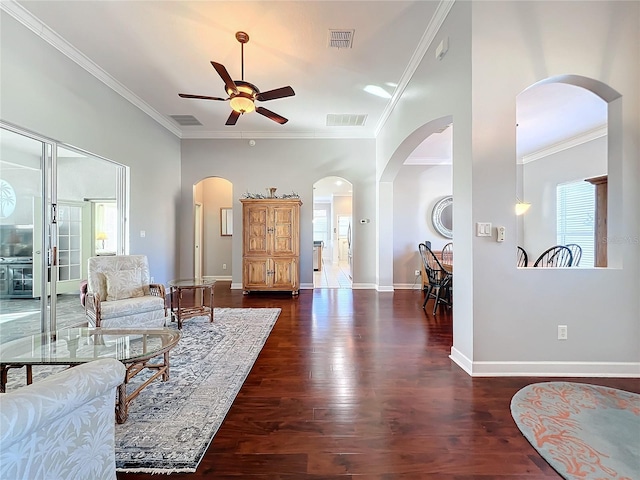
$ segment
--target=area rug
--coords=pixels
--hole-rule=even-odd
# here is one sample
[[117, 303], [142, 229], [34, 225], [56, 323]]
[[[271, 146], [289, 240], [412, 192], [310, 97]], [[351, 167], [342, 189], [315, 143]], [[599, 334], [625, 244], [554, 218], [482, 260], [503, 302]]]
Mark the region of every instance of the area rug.
[[[196, 317], [184, 321], [180, 342], [170, 351], [170, 378], [167, 382], [155, 381], [149, 384], [129, 406], [129, 416], [124, 424], [116, 425], [115, 445], [116, 455], [116, 469], [121, 472], [171, 473], [182, 472], [194, 472], [225, 417], [268, 337], [280, 313], [279, 308], [214, 308], [214, 323], [210, 323], [208, 317]], [[62, 368], [34, 366], [34, 382]], [[132, 391], [148, 377], [147, 370], [133, 378], [126, 390]], [[12, 374], [6, 389], [18, 388], [24, 381], [23, 375]], [[172, 323], [169, 328], [177, 329], [176, 323]]]
[[640, 395], [616, 389], [589, 384], [565, 382], [547, 382], [528, 385], [515, 394], [511, 402], [511, 413], [521, 432], [546, 461], [565, 479], [598, 480], [610, 479], [621, 480], [640, 480]]

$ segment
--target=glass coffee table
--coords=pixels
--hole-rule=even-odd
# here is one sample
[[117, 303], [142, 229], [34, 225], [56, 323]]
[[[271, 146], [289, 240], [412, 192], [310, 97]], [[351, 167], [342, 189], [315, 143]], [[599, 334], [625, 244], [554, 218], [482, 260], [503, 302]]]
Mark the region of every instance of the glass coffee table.
[[[163, 381], [169, 380], [169, 352], [178, 342], [181, 335], [179, 331], [166, 328], [162, 329], [111, 329], [89, 328], [71, 328], [56, 331], [51, 333], [28, 336], [3, 344], [0, 353], [0, 392], [4, 392], [7, 384], [8, 370], [26, 366], [27, 384], [32, 384], [32, 366], [37, 365], [64, 365], [73, 366], [108, 357], [114, 358], [122, 362], [126, 368], [125, 381], [117, 388], [116, 419], [117, 423], [124, 423], [128, 416], [128, 406], [150, 382], [161, 376]], [[145, 368], [156, 371], [133, 391], [127, 394], [127, 386], [132, 379]], [[149, 360], [163, 355], [162, 361], [150, 363]]]
[[[213, 296], [215, 280], [199, 278], [190, 278], [171, 280], [168, 284], [170, 288], [170, 303], [171, 311], [178, 323], [178, 329], [182, 328], [183, 320], [197, 316], [210, 316], [210, 322], [213, 322], [214, 309], [213, 308]], [[186, 293], [190, 294], [191, 300], [187, 306], [182, 295]], [[205, 305], [205, 298], [208, 292], [209, 299], [209, 306]]]

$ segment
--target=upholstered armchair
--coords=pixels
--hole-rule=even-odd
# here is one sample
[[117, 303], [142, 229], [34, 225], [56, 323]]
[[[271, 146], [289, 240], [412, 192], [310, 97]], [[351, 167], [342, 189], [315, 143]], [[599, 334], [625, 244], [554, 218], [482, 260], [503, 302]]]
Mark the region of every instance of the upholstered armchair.
[[125, 377], [125, 366], [113, 358], [105, 358], [67, 369], [29, 385], [0, 395], [0, 479], [77, 479], [116, 480], [115, 449], [115, 399], [117, 386], [123, 382]]
[[87, 293], [85, 299], [85, 312], [90, 325], [103, 328], [161, 328], [165, 326], [167, 313], [165, 301], [165, 287], [160, 284], [150, 284], [150, 277], [147, 257], [143, 255], [92, 256], [88, 261]]

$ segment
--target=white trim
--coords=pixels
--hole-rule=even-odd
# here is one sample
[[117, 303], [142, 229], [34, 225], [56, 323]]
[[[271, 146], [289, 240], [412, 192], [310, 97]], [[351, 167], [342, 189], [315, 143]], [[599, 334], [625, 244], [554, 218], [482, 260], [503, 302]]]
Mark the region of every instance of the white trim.
[[178, 137], [181, 137], [181, 130], [171, 121], [137, 96], [73, 46], [14, 0], [3, 0], [0, 4], [0, 8], [6, 12], [19, 22], [28, 28], [66, 56], [106, 85], [152, 118], [165, 128]]
[[502, 376], [521, 377], [591, 377], [624, 378], [640, 378], [640, 362], [562, 362], [540, 361], [519, 361], [509, 362], [487, 361], [473, 362], [452, 346], [450, 358], [472, 377], [498, 377]]
[[521, 159], [521, 164], [526, 164], [565, 150], [608, 135], [608, 125], [606, 124], [592, 130], [562, 141], [550, 146], [524, 156]]
[[183, 139], [329, 139], [333, 138], [346, 139], [374, 139], [373, 134], [368, 134], [365, 132], [355, 133], [352, 131], [332, 131], [320, 133], [316, 131], [302, 132], [264, 132], [230, 131], [226, 132], [212, 131], [184, 131], [181, 137]]
[[441, 0], [439, 3], [435, 13], [431, 19], [399, 82], [390, 101], [381, 116], [375, 130], [375, 137], [378, 137], [381, 131], [389, 117], [421, 62], [428, 49], [433, 42], [439, 30], [456, 0]]
[[452, 346], [451, 353], [448, 357], [468, 374], [472, 376], [472, 367], [473, 363], [467, 356]]
[[201, 277], [206, 280], [223, 281], [231, 281], [232, 277], [229, 275], [222, 275], [218, 276], [214, 275], [210, 276], [211, 275], [208, 275]]
[[243, 283], [232, 283], [230, 289], [234, 289], [241, 290], [243, 289]]
[[417, 280], [415, 282], [411, 284], [407, 283], [394, 283], [393, 288], [396, 290], [422, 290], [422, 284], [421, 279], [419, 283]]
[[393, 292], [395, 287], [391, 286], [385, 286], [370, 284], [357, 284], [360, 286], [353, 286], [353, 289], [365, 289], [364, 285], [370, 285], [368, 288], [377, 290], [379, 292]]
[[313, 283], [301, 283], [300, 285], [300, 289], [303, 290], [314, 289], [314, 287]]

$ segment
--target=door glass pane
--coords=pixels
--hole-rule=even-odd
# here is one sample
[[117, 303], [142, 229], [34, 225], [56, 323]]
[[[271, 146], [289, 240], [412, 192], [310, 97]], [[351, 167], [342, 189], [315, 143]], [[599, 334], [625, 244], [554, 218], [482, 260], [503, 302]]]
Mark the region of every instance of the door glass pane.
[[42, 307], [39, 297], [40, 283], [44, 269], [43, 263], [47, 259], [41, 244], [44, 223], [42, 219], [43, 191], [43, 149], [45, 145], [42, 141], [17, 133], [9, 129], [0, 128], [0, 344], [23, 336], [39, 333], [48, 322], [47, 309]]

